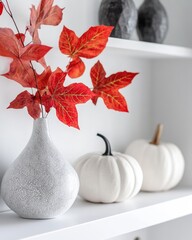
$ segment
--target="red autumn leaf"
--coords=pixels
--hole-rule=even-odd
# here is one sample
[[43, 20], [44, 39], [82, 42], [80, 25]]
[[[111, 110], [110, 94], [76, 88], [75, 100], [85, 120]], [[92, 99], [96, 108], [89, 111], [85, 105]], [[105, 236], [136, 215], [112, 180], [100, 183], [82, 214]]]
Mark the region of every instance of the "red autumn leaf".
[[[60, 69], [58, 68], [55, 72], [51, 73], [53, 72], [50, 73], [49, 69], [46, 69], [38, 78], [38, 84], [40, 87], [42, 95], [41, 99], [47, 113], [49, 113], [50, 109], [53, 107], [55, 91], [59, 85], [60, 86], [63, 87], [63, 84], [66, 76], [66, 72], [64, 72]], [[42, 82], [42, 83], [39, 82], [43, 81]]]
[[77, 44], [79, 39], [75, 33], [75, 32], [71, 30], [64, 26], [62, 31], [60, 35], [59, 42], [59, 47], [62, 53], [67, 55], [72, 56], [74, 54], [76, 47]]
[[25, 92], [20, 93], [10, 104], [8, 108], [20, 109], [26, 107], [28, 107], [27, 108], [29, 115], [35, 119], [39, 118], [41, 110], [40, 109], [39, 102], [34, 95], [31, 94], [27, 91], [23, 91]]
[[27, 91], [23, 91], [25, 92], [20, 93], [10, 104], [8, 108], [12, 108], [19, 109], [26, 107], [31, 101], [31, 94]]
[[30, 26], [28, 27], [29, 31], [33, 38], [33, 41], [36, 43], [40, 43], [40, 40], [38, 34], [38, 29], [40, 29], [41, 25], [51, 25], [55, 26], [59, 24], [61, 22], [63, 13], [62, 14], [63, 9], [62, 9], [56, 5], [57, 6], [53, 6], [53, 4], [54, 0], [41, 0], [40, 4], [39, 5], [36, 10], [35, 6], [32, 6], [31, 10], [30, 21]]
[[105, 79], [106, 73], [103, 67], [103, 66], [100, 62], [99, 60], [92, 68], [91, 71], [90, 75], [91, 74], [92, 83], [94, 87], [105, 84]]
[[24, 60], [35, 60], [37, 61], [43, 57], [43, 56], [52, 48], [47, 46], [38, 44], [31, 44], [25, 47], [22, 47], [21, 44], [20, 40], [18, 40], [14, 33], [11, 29], [7, 28], [0, 28], [0, 56], [11, 57], [9, 58]]
[[58, 91], [55, 92], [55, 94], [57, 97], [58, 98], [62, 98], [62, 99], [70, 104], [75, 104], [73, 105], [85, 103], [93, 97], [93, 93], [91, 91], [87, 86], [82, 83], [73, 83], [65, 87], [64, 87], [61, 89], [58, 88]]
[[21, 55], [19, 57], [20, 59], [25, 60], [33, 60], [37, 61], [41, 59], [52, 47], [47, 46], [39, 44], [32, 44], [28, 45], [29, 46], [23, 48], [21, 52]]
[[[128, 112], [128, 109], [126, 101], [122, 94], [120, 94], [116, 89], [115, 91], [111, 90], [112, 91], [108, 90], [110, 91], [103, 91], [98, 93], [98, 92], [96, 93], [99, 98], [100, 96], [103, 100], [108, 109], [112, 109], [118, 111], [124, 112]], [[97, 102], [97, 99], [95, 98], [93, 98], [93, 102]]]
[[39, 103], [37, 100], [33, 100], [33, 98], [31, 102], [27, 107], [27, 109], [30, 116], [34, 119], [38, 119], [40, 116], [41, 111]]
[[53, 103], [56, 110], [56, 114], [59, 120], [65, 124], [72, 127], [79, 129], [78, 122], [78, 113], [76, 108], [75, 105], [69, 104], [64, 103], [66, 102], [61, 101]]
[[14, 59], [10, 65], [10, 67], [9, 72], [1, 75], [7, 78], [15, 81], [22, 85], [23, 87], [27, 87], [36, 88], [35, 75], [36, 74], [32, 69], [28, 61], [22, 61], [22, 62], [17, 59]]
[[42, 97], [41, 95], [41, 102], [44, 107], [45, 107], [45, 110], [48, 114], [50, 111], [50, 110], [53, 106], [53, 101], [51, 96], [49, 94], [48, 96], [46, 92]]
[[49, 90], [51, 95], [54, 100], [61, 100], [61, 99], [67, 103], [74, 104], [84, 103], [86, 102], [93, 97], [93, 93], [91, 91], [87, 86], [82, 83], [74, 83], [67, 86], [66, 87], [63, 85], [65, 80], [66, 73], [62, 71], [62, 70], [58, 68], [50, 77], [48, 83]]
[[27, 29], [32, 37], [33, 43], [38, 44], [42, 43], [41, 42], [40, 38], [39, 37], [38, 29], [41, 27], [35, 22], [37, 22], [37, 18], [38, 18], [37, 12], [34, 5], [32, 5], [31, 9], [30, 22], [30, 26], [27, 27]]
[[64, 54], [68, 55], [73, 59], [69, 65], [68, 68], [68, 74], [71, 78], [75, 78], [79, 77], [83, 74], [85, 70], [85, 66], [83, 62], [80, 58], [80, 57], [89, 58], [93, 58], [99, 55], [103, 50], [106, 46], [106, 44], [113, 28], [114, 27], [104, 26], [95, 26], [97, 27], [92, 27], [87, 31], [79, 38], [76, 36], [75, 32], [65, 27], [63, 29], [60, 35], [59, 41], [59, 45], [60, 51]]
[[50, 76], [48, 80], [48, 87], [51, 94], [55, 94], [55, 92], [56, 92], [61, 88], [63, 88], [64, 80], [65, 82], [66, 72], [64, 72], [59, 68], [57, 68]]
[[48, 84], [48, 80], [52, 73], [51, 69], [52, 68], [48, 67], [39, 75], [37, 75], [37, 85], [39, 90], [46, 90]]
[[39, 65], [40, 64], [45, 68], [47, 68], [47, 64], [44, 57], [38, 60]]
[[57, 6], [53, 6], [53, 4], [54, 0], [41, 0], [41, 1], [37, 9], [38, 16], [36, 24], [40, 25], [44, 24], [45, 25], [57, 25], [61, 22], [63, 13], [62, 14], [63, 9], [62, 9], [56, 5]]
[[79, 77], [84, 73], [85, 69], [85, 65], [83, 61], [79, 58], [75, 58], [75, 59], [71, 61], [67, 68], [68, 74], [70, 78], [77, 78]]
[[70, 29], [64, 28], [60, 36], [59, 42], [59, 46], [62, 53], [69, 55], [71, 58], [80, 57], [89, 58], [93, 58], [97, 56], [103, 51], [106, 46], [109, 37], [113, 28], [114, 27], [106, 26], [95, 26], [97, 27], [92, 27], [87, 31], [78, 39], [74, 32]]
[[24, 46], [25, 36], [25, 34], [19, 33], [14, 35], [16, 36], [17, 40], [18, 39], [21, 46], [22, 48]]
[[112, 109], [119, 111], [127, 112], [128, 111], [127, 104], [123, 96], [118, 90], [125, 87], [131, 83], [133, 79], [138, 73], [134, 73], [123, 71], [125, 72], [119, 72], [115, 74], [110, 75], [109, 77], [105, 77], [106, 74], [104, 69], [101, 63], [98, 61], [93, 67], [91, 70], [91, 77], [93, 85], [93, 92], [95, 95], [92, 99], [93, 103], [96, 104], [97, 102], [98, 97], [102, 98], [107, 108]]
[[0, 55], [3, 56], [7, 57], [16, 58], [17, 55], [19, 55], [18, 52], [19, 54], [20, 45], [18, 40], [15, 36], [12, 30], [8, 28], [0, 28]]
[[69, 85], [65, 87], [63, 86], [65, 79], [66, 73], [61, 71], [63, 70], [58, 68], [50, 77], [48, 82], [49, 90], [53, 102], [53, 106], [56, 110], [57, 117], [58, 117], [60, 121], [61, 121], [69, 126], [74, 126], [72, 127], [78, 128], [78, 116], [75, 104], [85, 103], [93, 97], [93, 94], [89, 88], [82, 83], [74, 83]]
[[4, 7], [4, 6], [1, 0], [0, 5], [0, 15], [2, 15]]
[[96, 27], [92, 27], [80, 37], [78, 43], [76, 47], [76, 53], [74, 54], [78, 54], [78, 56], [86, 58], [93, 58], [97, 56], [103, 51], [106, 46], [108, 39], [113, 29], [113, 27], [109, 26], [94, 26]]
[[31, 100], [31, 94], [27, 91], [25, 91], [21, 93], [15, 98], [16, 99], [12, 101], [8, 107], [9, 108], [19, 109], [23, 108], [29, 104]]

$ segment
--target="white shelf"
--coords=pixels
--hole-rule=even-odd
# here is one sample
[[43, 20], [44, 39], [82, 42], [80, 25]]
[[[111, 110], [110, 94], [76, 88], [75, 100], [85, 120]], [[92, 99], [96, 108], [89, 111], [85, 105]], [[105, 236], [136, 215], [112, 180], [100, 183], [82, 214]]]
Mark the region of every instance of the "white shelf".
[[175, 58], [181, 58], [192, 59], [192, 49], [184, 47], [176, 46], [161, 44], [138, 41], [135, 41], [123, 39], [113, 38], [109, 38], [108, 42], [107, 47], [114, 50], [119, 51], [122, 53], [128, 54], [130, 56], [142, 57], [151, 58]]
[[8, 240], [28, 239], [33, 240], [48, 240], [59, 239], [75, 240], [79, 239], [88, 240], [103, 240], [151, 226], [171, 220], [191, 214], [192, 214], [192, 189], [175, 189], [167, 192], [157, 193], [140, 193], [134, 198], [123, 203], [105, 204], [94, 204], [78, 199], [70, 210], [64, 215], [58, 218], [49, 220], [35, 220], [23, 219], [19, 217], [11, 211], [5, 212], [0, 214], [0, 238]]

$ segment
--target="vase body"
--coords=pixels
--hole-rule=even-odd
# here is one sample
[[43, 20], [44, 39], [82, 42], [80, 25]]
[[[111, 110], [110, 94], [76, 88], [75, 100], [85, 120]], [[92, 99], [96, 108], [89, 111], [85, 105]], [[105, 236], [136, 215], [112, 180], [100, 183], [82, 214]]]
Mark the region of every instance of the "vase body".
[[138, 12], [137, 33], [139, 38], [139, 40], [144, 41], [158, 43], [162, 43], [164, 40], [167, 34], [168, 30], [168, 17], [164, 7], [159, 0], [145, 0], [143, 4], [140, 7], [138, 11]]
[[3, 178], [1, 188], [1, 192], [3, 199], [8, 206], [21, 217], [40, 219], [53, 218], [66, 212], [72, 205], [77, 195], [79, 187], [79, 182], [77, 174], [70, 164], [66, 161], [53, 144], [49, 136], [46, 119], [34, 120], [33, 131], [30, 140], [22, 152], [9, 168], [6, 172]]
[[99, 22], [101, 25], [114, 26], [114, 28], [111, 34], [111, 37], [115, 37], [120, 38], [129, 39], [131, 36], [136, 27], [137, 19], [137, 10], [133, 1], [134, 0], [102, 0], [99, 11]]

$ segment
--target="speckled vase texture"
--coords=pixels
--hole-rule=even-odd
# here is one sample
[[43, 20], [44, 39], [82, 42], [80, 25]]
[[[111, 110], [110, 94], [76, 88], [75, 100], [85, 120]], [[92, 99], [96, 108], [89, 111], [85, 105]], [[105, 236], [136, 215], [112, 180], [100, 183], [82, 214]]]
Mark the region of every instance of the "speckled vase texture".
[[1, 192], [3, 199], [8, 206], [21, 217], [26, 218], [42, 219], [53, 218], [64, 213], [71, 207], [77, 196], [79, 188], [79, 179], [74, 169], [63, 157], [58, 151], [50, 139], [46, 119], [34, 120], [33, 130], [32, 135], [28, 143], [22, 152], [9, 168], [6, 172], [3, 178], [1, 188]]
[[144, 41], [158, 43], [163, 43], [168, 31], [168, 17], [166, 11], [164, 7], [159, 0], [145, 0], [138, 10], [138, 14], [137, 31], [138, 36], [141, 41]]
[[104, 25], [110, 26], [114, 26], [114, 28], [111, 34], [111, 37], [130, 39], [131, 36], [136, 27], [137, 21], [137, 10], [136, 8], [133, 0], [102, 0], [99, 11], [99, 24]]

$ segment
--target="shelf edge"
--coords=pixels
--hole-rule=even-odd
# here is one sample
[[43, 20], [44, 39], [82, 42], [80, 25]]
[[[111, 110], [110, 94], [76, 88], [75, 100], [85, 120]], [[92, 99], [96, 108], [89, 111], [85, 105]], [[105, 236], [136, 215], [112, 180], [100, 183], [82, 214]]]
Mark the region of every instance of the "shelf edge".
[[[83, 240], [90, 240], [90, 234], [94, 234], [91, 237], [92, 240], [102, 240], [118, 236], [124, 234], [128, 233], [158, 224], [162, 223], [182, 217], [186, 216], [192, 213], [192, 195], [191, 195], [160, 203], [150, 206], [141, 208], [131, 211], [100, 219], [93, 221], [76, 225], [72, 227], [67, 228], [58, 230], [53, 232], [45, 233], [37, 236], [29, 237], [22, 240], [44, 240], [44, 239], [48, 240], [55, 239], [60, 240], [65, 238], [71, 240], [78, 239], [80, 235]], [[154, 213], [156, 214], [154, 218]]]
[[109, 38], [109, 40], [107, 46], [108, 48], [115, 49], [119, 51], [130, 52], [131, 52], [133, 56], [135, 53], [136, 57], [137, 55], [149, 57], [154, 58], [181, 58], [192, 59], [192, 49], [190, 48], [178, 46], [162, 44], [153, 43], [138, 41], [129, 40], [114, 38]]

